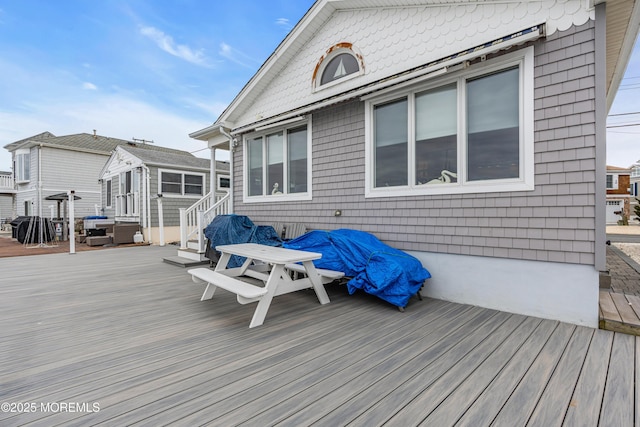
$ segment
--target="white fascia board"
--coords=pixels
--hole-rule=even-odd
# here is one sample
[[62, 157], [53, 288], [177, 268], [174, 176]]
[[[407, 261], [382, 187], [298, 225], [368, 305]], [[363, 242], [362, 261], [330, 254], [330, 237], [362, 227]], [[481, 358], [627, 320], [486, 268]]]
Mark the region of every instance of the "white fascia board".
[[316, 33], [309, 27], [313, 24], [319, 27], [326, 21], [337, 8], [334, 5], [335, 1], [327, 0], [321, 0], [314, 3], [311, 7], [265, 62], [221, 115], [219, 121], [222, 121], [229, 118], [237, 107], [242, 104], [249, 95], [255, 91], [278, 63], [287, 56], [287, 51], [289, 56], [295, 53], [290, 51], [292, 46], [303, 43]]
[[619, 88], [620, 83], [624, 76], [626, 70], [637, 38], [640, 31], [640, 0], [634, 0], [634, 5], [628, 24], [624, 39], [622, 44], [613, 76], [609, 88], [607, 88], [607, 112], [609, 112]]
[[233, 127], [233, 123], [229, 123], [224, 121], [217, 120], [214, 124], [203, 129], [198, 130], [189, 134], [189, 138], [197, 139], [199, 141], [203, 141], [208, 142], [213, 139], [219, 136], [224, 134], [221, 129], [230, 129]]
[[253, 130], [258, 127], [285, 122], [299, 116], [305, 115], [315, 110], [353, 98], [362, 97], [372, 94], [377, 95], [381, 90], [393, 87], [394, 88], [401, 84], [412, 84], [442, 75], [457, 65], [479, 57], [542, 37], [544, 30], [544, 25], [540, 24], [529, 28], [532, 30], [537, 27], [537, 30], [527, 32], [523, 34], [517, 33], [512, 36], [504, 36], [512, 38], [502, 41], [485, 43], [483, 47], [471, 48], [459, 54], [449, 55], [431, 65], [423, 67], [411, 72], [387, 77], [373, 84], [369, 85], [292, 110], [281, 115], [250, 123], [232, 129], [231, 134], [238, 134]]

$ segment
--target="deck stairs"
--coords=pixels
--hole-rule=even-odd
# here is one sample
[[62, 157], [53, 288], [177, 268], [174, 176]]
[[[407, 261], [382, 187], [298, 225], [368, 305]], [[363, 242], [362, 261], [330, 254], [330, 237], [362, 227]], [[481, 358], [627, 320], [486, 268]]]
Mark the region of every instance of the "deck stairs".
[[171, 264], [186, 267], [207, 263], [210, 261], [205, 257], [206, 245], [206, 238], [204, 235], [204, 228], [218, 215], [230, 214], [230, 197], [229, 193], [213, 195], [209, 193], [188, 208], [180, 209], [180, 245], [176, 256], [166, 257], [164, 261]]

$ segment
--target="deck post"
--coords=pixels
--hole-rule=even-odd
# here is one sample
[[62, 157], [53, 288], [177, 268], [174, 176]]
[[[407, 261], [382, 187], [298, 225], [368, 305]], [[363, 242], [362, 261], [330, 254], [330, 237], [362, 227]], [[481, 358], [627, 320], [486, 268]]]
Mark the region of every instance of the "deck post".
[[70, 254], [76, 254], [75, 247], [75, 217], [74, 206], [75, 190], [69, 190], [67, 195], [68, 195], [69, 216], [68, 217], [68, 233], [70, 245]]
[[179, 208], [180, 230], [180, 250], [187, 250], [187, 225], [186, 208]]

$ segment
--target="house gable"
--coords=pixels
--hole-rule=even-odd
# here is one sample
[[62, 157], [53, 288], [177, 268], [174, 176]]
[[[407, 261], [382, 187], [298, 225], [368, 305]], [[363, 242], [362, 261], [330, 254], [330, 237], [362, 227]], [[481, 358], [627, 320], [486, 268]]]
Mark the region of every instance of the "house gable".
[[107, 179], [126, 171], [130, 170], [143, 164], [142, 160], [118, 146], [111, 155], [104, 166], [100, 175], [100, 179]]
[[[234, 129], [261, 122], [289, 111], [323, 101], [352, 90], [364, 87], [464, 51], [470, 48], [497, 41], [544, 23], [547, 36], [575, 25], [581, 25], [594, 17], [594, 11], [584, 8], [584, 2], [573, 0], [568, 2], [549, 1], [537, 2], [505, 2], [500, 4], [479, 2], [445, 4], [427, 2], [421, 5], [411, 2], [375, 2], [375, 9], [370, 2], [332, 1], [319, 1], [245, 88], [218, 121], [232, 121]], [[356, 51], [365, 68], [363, 74], [338, 84], [314, 88], [314, 80], [319, 64], [332, 48], [346, 44]]]

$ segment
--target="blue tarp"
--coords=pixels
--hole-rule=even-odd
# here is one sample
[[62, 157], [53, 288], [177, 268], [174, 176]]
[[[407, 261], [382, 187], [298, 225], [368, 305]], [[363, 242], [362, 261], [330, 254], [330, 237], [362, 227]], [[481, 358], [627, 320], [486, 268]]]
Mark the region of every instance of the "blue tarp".
[[424, 268], [418, 259], [404, 252], [384, 244], [374, 236], [362, 231], [347, 229], [340, 229], [333, 231], [312, 231], [288, 242], [283, 243], [283, 247], [322, 253], [322, 258], [313, 262], [316, 267], [344, 272], [346, 277], [353, 277], [347, 284], [349, 293], [353, 294], [357, 289], [361, 289], [368, 293], [376, 296], [398, 307], [405, 307], [410, 297], [417, 293], [425, 280], [431, 277], [430, 273]]
[[[257, 243], [272, 246], [281, 246], [281, 241], [274, 229], [270, 226], [257, 226], [246, 216], [232, 214], [230, 215], [217, 215], [209, 225], [205, 229], [205, 236], [209, 239], [212, 249], [219, 245], [246, 243]], [[234, 255], [231, 258], [228, 264], [230, 268], [241, 266], [246, 258]]]

